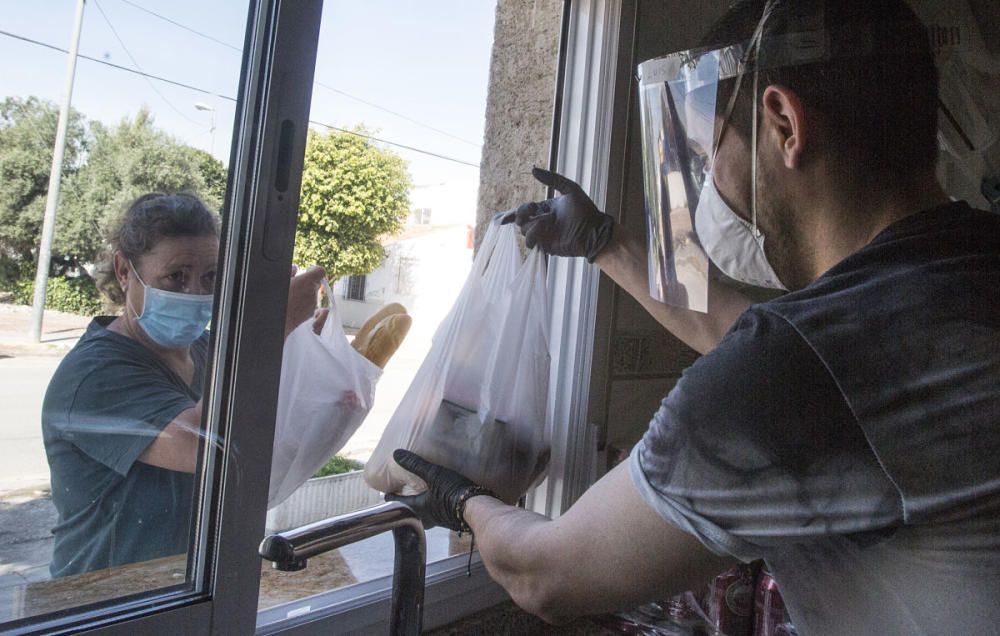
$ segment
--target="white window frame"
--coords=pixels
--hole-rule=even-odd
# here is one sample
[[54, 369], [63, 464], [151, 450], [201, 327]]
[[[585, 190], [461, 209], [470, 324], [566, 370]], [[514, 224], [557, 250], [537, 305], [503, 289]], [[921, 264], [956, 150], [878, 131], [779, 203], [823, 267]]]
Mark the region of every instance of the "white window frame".
[[[622, 60], [629, 64], [630, 56], [622, 54], [621, 44], [631, 46], [631, 37], [622, 38], [623, 26], [629, 28], [632, 0], [576, 0], [569, 3], [569, 21], [564, 33], [564, 62], [554, 150], [555, 170], [579, 183], [600, 208], [607, 210], [609, 203], [615, 203], [622, 176], [611, 168], [610, 156], [623, 149], [624, 137], [620, 132], [627, 122], [628, 87], [627, 70], [619, 68]], [[591, 394], [600, 280], [599, 270], [584, 259], [553, 258], [549, 260], [548, 279], [552, 317], [550, 325], [551, 366], [546, 421], [552, 432], [552, 453], [548, 478], [528, 497], [528, 508], [553, 518], [563, 513], [599, 476], [596, 423], [591, 419]]]

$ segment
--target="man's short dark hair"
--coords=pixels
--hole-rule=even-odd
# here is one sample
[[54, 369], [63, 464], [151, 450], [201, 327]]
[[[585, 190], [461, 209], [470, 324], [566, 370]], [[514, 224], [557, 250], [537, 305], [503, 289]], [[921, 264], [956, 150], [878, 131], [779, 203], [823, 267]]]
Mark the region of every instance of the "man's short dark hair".
[[[797, 94], [807, 110], [820, 114], [823, 123], [820, 140], [848, 180], [858, 185], [888, 178], [905, 178], [934, 169], [937, 153], [938, 78], [927, 30], [903, 0], [781, 0], [774, 5], [763, 30], [757, 100], [768, 85], [783, 85]], [[775, 59], [768, 59], [769, 44], [812, 24], [822, 27], [830, 56], [819, 62], [780, 67]], [[701, 42], [703, 46], [719, 46], [750, 41], [766, 6], [766, 0], [740, 0], [719, 20]], [[749, 73], [742, 80], [734, 110], [727, 124], [749, 139], [752, 110], [753, 75]], [[721, 81], [717, 108], [720, 115], [724, 112], [736, 80]]]

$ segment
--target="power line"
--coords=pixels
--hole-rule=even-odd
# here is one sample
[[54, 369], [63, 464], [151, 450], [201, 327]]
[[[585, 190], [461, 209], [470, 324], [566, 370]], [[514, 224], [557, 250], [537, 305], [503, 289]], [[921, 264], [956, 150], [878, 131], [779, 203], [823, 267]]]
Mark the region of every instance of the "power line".
[[346, 92], [315, 80], [315, 84], [330, 91], [377, 109], [388, 113], [422, 127], [437, 133], [478, 148], [482, 145], [421, 122], [401, 113], [386, 108], [374, 103], [350, 94]]
[[[158, 80], [162, 82], [191, 90], [200, 93], [235, 102], [234, 98], [216, 93], [211, 91], [173, 80], [161, 77], [144, 72], [80, 53], [77, 57], [123, 71], [144, 77]], [[15, 39], [63, 53], [68, 54], [67, 50], [63, 48], [0, 29], [0, 34]]]
[[[444, 160], [472, 167], [479, 168], [479, 164], [441, 154], [431, 151], [342, 128], [314, 120], [309, 120], [310, 123], [341, 132]], [[122, 71], [141, 76], [148, 79], [153, 79], [186, 89], [232, 102], [236, 102], [235, 98], [217, 93], [198, 87], [123, 66], [79, 53], [79, 58], [107, 66]], [[63, 53], [69, 53], [66, 49], [0, 29], [0, 35], [8, 37]]]
[[175, 26], [238, 52], [242, 53], [242, 49], [226, 42], [169, 18], [128, 0], [119, 0], [122, 2], [137, 9]]
[[[94, 0], [94, 3], [100, 13], [114, 36], [126, 54], [131, 60], [136, 69], [142, 72], [142, 68], [134, 56], [127, 47], [98, 1]], [[176, 113], [183, 118], [191, 123], [201, 127], [201, 124], [180, 111], [152, 82], [150, 78], [146, 77], [146, 81], [154, 92]]]
[[412, 151], [476, 168], [481, 166], [475, 163], [447, 156], [396, 142], [389, 141], [384, 139], [335, 126], [314, 120], [308, 122], [314, 124], [343, 133], [349, 134]]
[[[354, 95], [342, 90], [316, 80], [314, 84], [335, 93], [392, 115], [419, 126], [450, 138], [481, 149], [481, 144], [464, 138], [422, 122], [411, 117]], [[119, 1], [198, 36], [235, 51], [242, 53], [242, 49], [222, 40], [155, 12], [135, 3], [130, 0], [119, 0]]]

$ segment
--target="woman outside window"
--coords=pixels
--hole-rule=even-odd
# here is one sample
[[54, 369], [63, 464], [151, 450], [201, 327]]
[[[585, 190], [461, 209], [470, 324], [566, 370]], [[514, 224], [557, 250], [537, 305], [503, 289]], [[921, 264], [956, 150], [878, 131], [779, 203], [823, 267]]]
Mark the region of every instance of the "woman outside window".
[[[95, 317], [82, 338], [63, 360], [48, 385], [42, 412], [43, 437], [51, 473], [52, 499], [58, 513], [50, 572], [54, 578], [186, 552], [188, 545], [209, 341], [206, 328], [211, 318], [219, 244], [218, 219], [196, 196], [152, 193], [135, 200], [109, 236], [110, 250], [98, 269], [98, 287], [121, 311], [120, 315]], [[314, 316], [316, 295], [325, 272], [315, 266], [291, 281], [284, 333]], [[317, 313], [315, 329], [320, 327], [326, 313]]]

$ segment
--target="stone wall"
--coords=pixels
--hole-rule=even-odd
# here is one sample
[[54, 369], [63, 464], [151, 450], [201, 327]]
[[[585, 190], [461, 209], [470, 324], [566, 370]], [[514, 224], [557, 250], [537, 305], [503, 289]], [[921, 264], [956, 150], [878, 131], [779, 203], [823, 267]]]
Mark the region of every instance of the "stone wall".
[[548, 167], [556, 81], [563, 0], [499, 0], [497, 4], [493, 50], [491, 60], [483, 152], [481, 161], [476, 234], [477, 245], [490, 218], [495, 213], [544, 196], [544, 188], [531, 178], [530, 170], [533, 165]]

